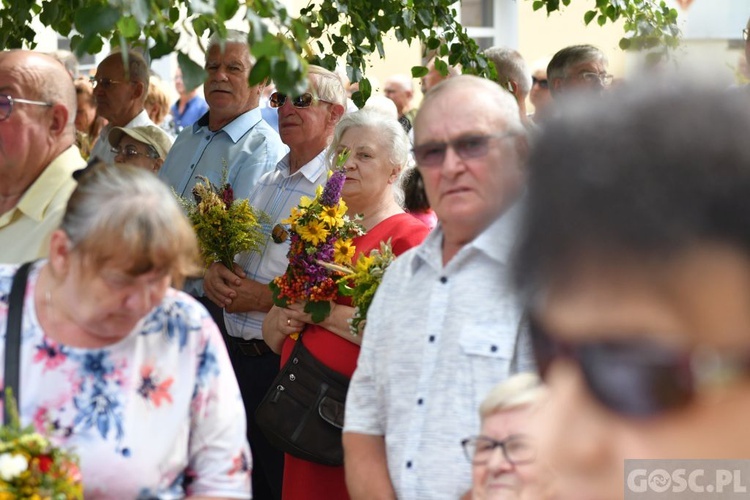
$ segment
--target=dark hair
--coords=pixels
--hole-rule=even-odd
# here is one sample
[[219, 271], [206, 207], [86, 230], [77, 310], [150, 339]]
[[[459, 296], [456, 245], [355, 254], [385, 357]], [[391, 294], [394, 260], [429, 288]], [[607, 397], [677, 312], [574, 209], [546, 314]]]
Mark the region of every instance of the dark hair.
[[712, 243], [728, 244], [750, 255], [750, 106], [740, 93], [696, 89], [668, 90], [645, 84], [648, 95], [630, 88], [615, 92], [592, 105], [580, 102], [546, 128], [530, 158], [528, 195], [524, 221], [515, 259], [514, 281], [527, 301], [553, 282], [565, 286], [580, 268], [590, 263], [608, 266], [634, 263], [647, 270], [699, 244]]
[[406, 168], [402, 176], [402, 187], [404, 194], [404, 207], [407, 212], [423, 212], [430, 208], [430, 205], [426, 195], [422, 176], [416, 167]]

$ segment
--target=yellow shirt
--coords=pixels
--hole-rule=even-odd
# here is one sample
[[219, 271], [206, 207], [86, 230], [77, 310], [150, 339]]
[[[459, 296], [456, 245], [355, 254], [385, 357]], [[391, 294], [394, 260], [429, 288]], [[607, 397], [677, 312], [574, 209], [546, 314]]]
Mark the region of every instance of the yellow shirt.
[[49, 239], [52, 232], [59, 227], [69, 198], [77, 183], [72, 177], [73, 172], [86, 166], [77, 147], [73, 145], [53, 160], [23, 195], [16, 207], [0, 216], [0, 263], [18, 263], [48, 256], [49, 249]]

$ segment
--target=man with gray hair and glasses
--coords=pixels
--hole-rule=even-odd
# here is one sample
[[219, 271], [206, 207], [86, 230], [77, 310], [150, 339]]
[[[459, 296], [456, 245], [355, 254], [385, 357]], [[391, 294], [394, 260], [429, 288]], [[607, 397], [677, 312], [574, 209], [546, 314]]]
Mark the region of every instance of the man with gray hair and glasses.
[[280, 357], [271, 351], [262, 336], [263, 320], [273, 304], [272, 295], [268, 283], [285, 271], [288, 263], [289, 235], [283, 221], [298, 204], [302, 196], [314, 197], [318, 187], [324, 185], [329, 171], [325, 155], [336, 125], [346, 110], [346, 95], [342, 82], [336, 74], [318, 66], [310, 65], [308, 69], [309, 86], [306, 92], [295, 97], [275, 92], [270, 96], [270, 106], [278, 111], [281, 139], [291, 150], [273, 170], [260, 179], [250, 196], [254, 206], [269, 215], [270, 223], [264, 226], [267, 238], [260, 252], [238, 254], [234, 269], [227, 269], [222, 263], [213, 263], [206, 272], [204, 286], [206, 296], [224, 310], [230, 356], [240, 387], [248, 420], [247, 430], [253, 456], [253, 491], [255, 499], [280, 498], [283, 472], [283, 453], [268, 442], [254, 418], [256, 410], [279, 370]]
[[[114, 163], [115, 153], [111, 151], [109, 140], [109, 133], [115, 127], [130, 128], [138, 126], [154, 125], [144, 107], [149, 87], [149, 70], [147, 61], [138, 51], [129, 50], [124, 54], [119, 51], [109, 55], [98, 65], [95, 76], [91, 78], [98, 115], [106, 119], [108, 123], [101, 131], [99, 136], [91, 151], [90, 159], [97, 158], [107, 163]], [[127, 56], [127, 63], [122, 56]]]
[[71, 173], [86, 165], [75, 143], [75, 120], [77, 100], [73, 82], [64, 66], [52, 57], [41, 53], [22, 50], [0, 51], [0, 169], [0, 263], [18, 263], [47, 256], [50, 235], [59, 226], [69, 197], [76, 185]]
[[352, 498], [456, 500], [471, 487], [471, 465], [464, 459], [460, 444], [466, 429], [479, 429], [478, 407], [491, 388], [510, 374], [532, 368], [530, 347], [520, 327], [522, 314], [507, 283], [509, 255], [513, 245], [520, 198], [523, 192], [527, 140], [514, 97], [489, 80], [467, 75], [446, 79], [427, 93], [414, 123], [414, 158], [424, 181], [427, 197], [440, 222], [423, 243], [399, 256], [387, 271], [370, 308], [357, 365], [347, 395], [343, 439], [347, 485]]
[[560, 50], [552, 58], [547, 68], [548, 85], [553, 99], [557, 99], [566, 94], [573, 92], [591, 92], [600, 93], [612, 83], [613, 75], [608, 73], [608, 61], [606, 55], [599, 49], [591, 45], [573, 45]]

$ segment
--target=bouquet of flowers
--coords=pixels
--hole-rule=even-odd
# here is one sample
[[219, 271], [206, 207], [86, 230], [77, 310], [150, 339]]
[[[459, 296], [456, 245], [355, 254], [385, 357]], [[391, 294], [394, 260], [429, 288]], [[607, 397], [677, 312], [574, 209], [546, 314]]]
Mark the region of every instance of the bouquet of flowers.
[[372, 249], [368, 257], [361, 253], [354, 267], [333, 264], [325, 264], [327, 268], [337, 271], [343, 275], [338, 281], [339, 292], [343, 295], [352, 297], [352, 304], [355, 308], [354, 316], [349, 322], [350, 333], [355, 337], [363, 331], [369, 308], [386, 269], [394, 260], [390, 239], [386, 242], [380, 242], [380, 249]]
[[226, 168], [223, 173], [221, 187], [216, 186], [203, 176], [198, 177], [200, 181], [192, 190], [195, 202], [178, 197], [196, 233], [205, 267], [215, 262], [220, 262], [229, 269], [233, 269], [234, 258], [236, 254], [247, 251], [258, 251], [265, 240], [261, 227], [262, 223], [268, 221], [268, 216], [263, 212], [252, 207], [246, 199], [236, 200], [231, 185], [226, 181], [228, 173]]
[[292, 209], [290, 217], [282, 222], [290, 225], [290, 248], [288, 254], [289, 262], [286, 273], [276, 278], [269, 284], [273, 292], [274, 304], [285, 308], [291, 302], [306, 301], [304, 310], [311, 315], [313, 322], [320, 323], [330, 314], [330, 302], [338, 296], [337, 280], [340, 274], [325, 267], [324, 263], [350, 264], [356, 250], [351, 239], [365, 233], [358, 223], [358, 216], [351, 220], [346, 214], [347, 206], [341, 198], [341, 192], [346, 176], [342, 168], [349, 156], [346, 150], [337, 159], [336, 168], [330, 176], [325, 186], [318, 188], [315, 198], [302, 197], [299, 206]]
[[83, 490], [77, 458], [61, 449], [53, 446], [48, 439], [38, 433], [30, 426], [22, 429], [14, 400], [8, 391], [6, 395], [9, 422], [0, 428], [0, 500], [24, 498], [32, 498], [42, 500], [56, 500], [83, 499]]

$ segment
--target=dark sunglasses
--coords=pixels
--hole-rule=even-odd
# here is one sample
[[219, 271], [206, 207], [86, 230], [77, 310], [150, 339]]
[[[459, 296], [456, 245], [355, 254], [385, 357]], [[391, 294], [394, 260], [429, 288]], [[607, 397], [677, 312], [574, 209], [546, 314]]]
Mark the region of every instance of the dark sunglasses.
[[480, 135], [470, 135], [460, 137], [448, 142], [435, 142], [418, 145], [413, 148], [414, 159], [419, 167], [436, 167], [441, 166], [444, 162], [448, 148], [452, 148], [459, 157], [464, 160], [480, 158], [486, 155], [489, 150], [490, 141], [505, 139], [517, 135], [515, 132], [504, 132], [504, 133]]
[[19, 103], [39, 106], [50, 107], [54, 105], [47, 102], [23, 99], [24, 98], [17, 98], [7, 95], [0, 95], [0, 121], [4, 121], [10, 117], [15, 104]]
[[[296, 108], [309, 108], [313, 103], [318, 101], [330, 103], [332, 102], [314, 96], [308, 92], [291, 99], [291, 104]], [[269, 102], [269, 106], [273, 108], [280, 108], [286, 103], [288, 96], [279, 92], [275, 92], [270, 95]]]
[[578, 365], [588, 390], [597, 401], [610, 410], [621, 415], [636, 417], [651, 417], [686, 406], [693, 400], [697, 392], [705, 386], [725, 384], [750, 373], [750, 355], [724, 355], [704, 348], [689, 352], [672, 349], [650, 341], [612, 341], [571, 343], [560, 340], [549, 334], [538, 322], [531, 318], [529, 324], [533, 351], [541, 377], [545, 379], [553, 362], [561, 358], [567, 358]]
[[532, 76], [532, 86], [536, 84], [538, 84], [541, 88], [546, 89], [548, 88], [548, 80], [546, 79], [539, 79], [535, 77]]

